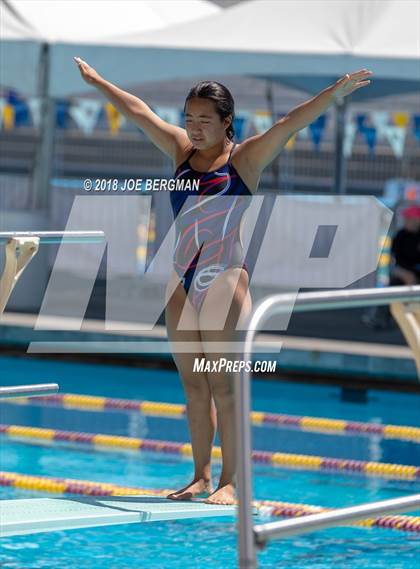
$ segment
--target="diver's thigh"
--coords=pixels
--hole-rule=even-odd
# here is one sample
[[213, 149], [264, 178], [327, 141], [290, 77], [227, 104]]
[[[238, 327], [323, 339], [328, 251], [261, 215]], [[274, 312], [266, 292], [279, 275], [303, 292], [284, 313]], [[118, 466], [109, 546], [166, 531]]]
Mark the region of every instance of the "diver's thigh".
[[197, 311], [191, 302], [183, 286], [174, 270], [169, 280], [166, 291], [166, 300], [165, 313], [166, 323], [169, 339], [176, 337], [177, 339], [190, 337], [195, 339], [199, 338], [199, 321]]
[[238, 268], [230, 268], [222, 273], [213, 281], [208, 290], [199, 314], [199, 324], [202, 338], [203, 336], [203, 331], [210, 331], [219, 332], [218, 338], [232, 338], [240, 335], [234, 334], [235, 330], [241, 331], [252, 309], [252, 301], [248, 286], [249, 282], [248, 274], [244, 269]]
[[[182, 286], [177, 288], [172, 296], [167, 303], [165, 311], [167, 333], [174, 360], [184, 384], [196, 375], [194, 372], [194, 362], [196, 358], [203, 358], [204, 356], [199, 328], [199, 324], [197, 312], [187, 298], [185, 291]], [[180, 330], [178, 326], [181, 315], [185, 326]], [[195, 383], [198, 376], [196, 376]]]

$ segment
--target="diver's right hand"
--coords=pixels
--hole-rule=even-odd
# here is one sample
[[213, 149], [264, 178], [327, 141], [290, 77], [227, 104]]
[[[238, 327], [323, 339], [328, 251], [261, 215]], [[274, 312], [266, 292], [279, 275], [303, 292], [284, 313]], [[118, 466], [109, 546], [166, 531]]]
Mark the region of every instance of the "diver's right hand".
[[96, 70], [90, 66], [83, 60], [79, 57], [74, 57], [74, 59], [79, 68], [81, 75], [85, 82], [91, 85], [96, 85], [102, 77], [96, 72]]

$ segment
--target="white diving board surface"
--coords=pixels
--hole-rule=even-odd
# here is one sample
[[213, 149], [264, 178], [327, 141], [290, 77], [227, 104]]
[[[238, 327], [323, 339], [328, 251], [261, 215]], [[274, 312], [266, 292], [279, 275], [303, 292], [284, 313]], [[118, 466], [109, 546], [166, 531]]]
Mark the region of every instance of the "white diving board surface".
[[68, 243], [99, 243], [104, 241], [104, 232], [100, 231], [66, 231], [62, 232], [58, 231], [16, 231], [12, 232], [0, 232], [0, 243], [6, 243], [12, 239], [30, 239], [37, 238], [41, 244]]
[[0, 537], [5, 537], [63, 530], [132, 523], [175, 520], [191, 518], [230, 517], [236, 517], [236, 506], [213, 505], [197, 501], [177, 501], [159, 497], [143, 496], [134, 496], [92, 497], [92, 496], [28, 499], [1, 500], [0, 505]]

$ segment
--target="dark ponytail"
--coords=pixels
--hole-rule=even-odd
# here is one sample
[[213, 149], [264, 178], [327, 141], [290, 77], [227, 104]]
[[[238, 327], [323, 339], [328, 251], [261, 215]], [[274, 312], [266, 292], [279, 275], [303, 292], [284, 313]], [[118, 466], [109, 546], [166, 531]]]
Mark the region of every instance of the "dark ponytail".
[[231, 116], [231, 122], [226, 131], [226, 135], [229, 140], [233, 140], [235, 133], [233, 125], [234, 117], [234, 100], [229, 90], [223, 85], [217, 82], [211, 81], [204, 81], [195, 85], [189, 92], [184, 105], [184, 114], [186, 109], [186, 104], [190, 99], [197, 98], [203, 98], [208, 99], [214, 102], [216, 111], [222, 121], [229, 116]]

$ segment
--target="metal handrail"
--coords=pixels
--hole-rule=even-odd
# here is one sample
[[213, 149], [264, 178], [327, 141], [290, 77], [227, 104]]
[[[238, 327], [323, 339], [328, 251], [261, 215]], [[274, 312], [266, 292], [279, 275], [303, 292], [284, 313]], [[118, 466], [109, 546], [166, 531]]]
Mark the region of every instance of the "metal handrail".
[[[379, 305], [420, 300], [420, 286], [401, 286], [384, 288], [313, 292], [297, 294], [284, 294], [274, 295], [262, 300], [256, 307], [249, 321], [244, 343], [243, 361], [251, 360], [253, 342], [256, 334], [269, 317], [277, 313], [291, 312], [291, 310], [306, 311], [321, 309], [351, 308], [369, 305]], [[235, 422], [237, 457], [238, 517], [238, 542], [239, 552], [238, 556], [240, 569], [256, 569], [256, 561], [254, 537], [252, 499], [251, 428], [249, 418], [251, 410], [250, 397], [250, 373], [245, 366], [240, 373], [235, 375]]]
[[14, 386], [0, 387], [0, 399], [8, 398], [25, 397], [34, 397], [48, 395], [55, 393], [59, 390], [59, 385], [55, 383], [45, 384], [23, 385]]
[[397, 514], [398, 513], [412, 511], [420, 509], [420, 493], [415, 495], [363, 504], [310, 515], [295, 519], [278, 521], [259, 525], [254, 527], [255, 542], [262, 548], [268, 540], [278, 538], [288, 537], [327, 528], [335, 527], [342, 523], [355, 522], [379, 515]]

